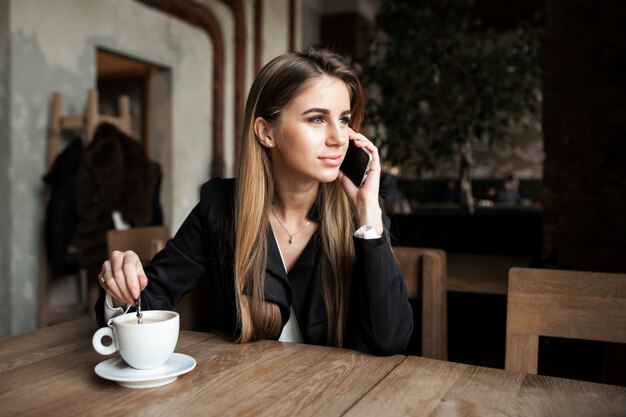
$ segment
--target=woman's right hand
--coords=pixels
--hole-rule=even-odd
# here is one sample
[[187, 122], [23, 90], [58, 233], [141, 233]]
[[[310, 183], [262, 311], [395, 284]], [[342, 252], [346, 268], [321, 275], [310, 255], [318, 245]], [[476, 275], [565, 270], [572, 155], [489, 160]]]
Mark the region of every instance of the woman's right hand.
[[141, 291], [146, 287], [148, 280], [145, 274], [140, 260], [137, 254], [132, 251], [113, 251], [110, 256], [110, 259], [104, 262], [100, 273], [98, 277], [100, 285], [113, 299], [116, 306], [122, 306], [127, 304], [134, 305]]

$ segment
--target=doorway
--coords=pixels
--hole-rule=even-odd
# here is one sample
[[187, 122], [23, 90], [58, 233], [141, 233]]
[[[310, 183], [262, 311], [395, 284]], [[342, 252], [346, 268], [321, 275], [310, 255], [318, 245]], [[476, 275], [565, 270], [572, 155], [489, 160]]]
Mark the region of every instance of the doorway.
[[130, 101], [131, 135], [142, 144], [149, 158], [159, 163], [163, 174], [160, 190], [160, 198], [163, 211], [163, 224], [171, 224], [171, 192], [172, 186], [171, 163], [172, 115], [171, 84], [171, 69], [143, 60], [100, 48], [96, 51], [97, 69], [97, 89], [99, 93], [99, 108], [101, 114], [118, 115], [118, 96], [127, 95]]

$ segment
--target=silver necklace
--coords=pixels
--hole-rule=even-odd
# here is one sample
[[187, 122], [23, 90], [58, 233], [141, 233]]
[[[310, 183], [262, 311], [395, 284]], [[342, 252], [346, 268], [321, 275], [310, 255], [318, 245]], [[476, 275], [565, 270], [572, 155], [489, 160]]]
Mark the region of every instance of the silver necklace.
[[307, 223], [303, 226], [293, 233], [289, 232], [275, 212], [273, 207], [271, 207], [272, 212], [274, 216], [279, 223], [280, 225], [283, 229], [289, 236], [289, 245], [293, 244], [293, 237], [298, 233], [306, 228], [311, 222], [312, 221], [307, 221]]

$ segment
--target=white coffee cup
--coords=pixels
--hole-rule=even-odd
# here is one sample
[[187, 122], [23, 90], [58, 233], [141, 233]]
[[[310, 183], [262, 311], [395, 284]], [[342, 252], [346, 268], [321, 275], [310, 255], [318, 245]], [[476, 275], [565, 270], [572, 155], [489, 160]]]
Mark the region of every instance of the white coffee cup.
[[[178, 339], [179, 331], [179, 314], [173, 311], [149, 310], [143, 312], [143, 323], [138, 325], [136, 313], [130, 313], [115, 317], [108, 322], [108, 327], [104, 327], [95, 332], [92, 339], [92, 343], [95, 350], [102, 355], [109, 355], [119, 350], [121, 356], [128, 365], [137, 369], [153, 369], [163, 366], [173, 353]], [[113, 339], [110, 345], [106, 346], [102, 344], [102, 339], [105, 335]]]

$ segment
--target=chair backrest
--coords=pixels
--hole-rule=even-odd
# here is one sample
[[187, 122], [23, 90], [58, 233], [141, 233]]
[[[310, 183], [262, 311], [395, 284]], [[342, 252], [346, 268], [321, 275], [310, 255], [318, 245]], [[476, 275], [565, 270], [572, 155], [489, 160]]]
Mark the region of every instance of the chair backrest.
[[170, 237], [169, 228], [166, 226], [149, 226], [147, 227], [140, 227], [122, 230], [107, 230], [107, 246], [109, 254], [115, 250], [125, 251], [130, 250], [134, 251], [145, 265], [165, 244]]
[[443, 360], [447, 360], [447, 300], [446, 269], [446, 255], [443, 250], [411, 247], [394, 247], [393, 249], [406, 285], [409, 299], [415, 300], [420, 299], [422, 304], [422, 356]]
[[[149, 227], [141, 227], [123, 230], [111, 230], [107, 231], [107, 243], [109, 252], [116, 250], [131, 250], [137, 253], [144, 265], [150, 262], [151, 258], [160, 250], [164, 247], [170, 237], [168, 226], [151, 226]], [[191, 291], [182, 298], [174, 309], [180, 314], [180, 328], [186, 330], [199, 330], [202, 325], [201, 318], [206, 314], [202, 301], [201, 295], [204, 291]]]
[[537, 374], [539, 336], [547, 336], [621, 343], [626, 343], [626, 274], [523, 268], [512, 268], [509, 272], [507, 312], [505, 370]]

